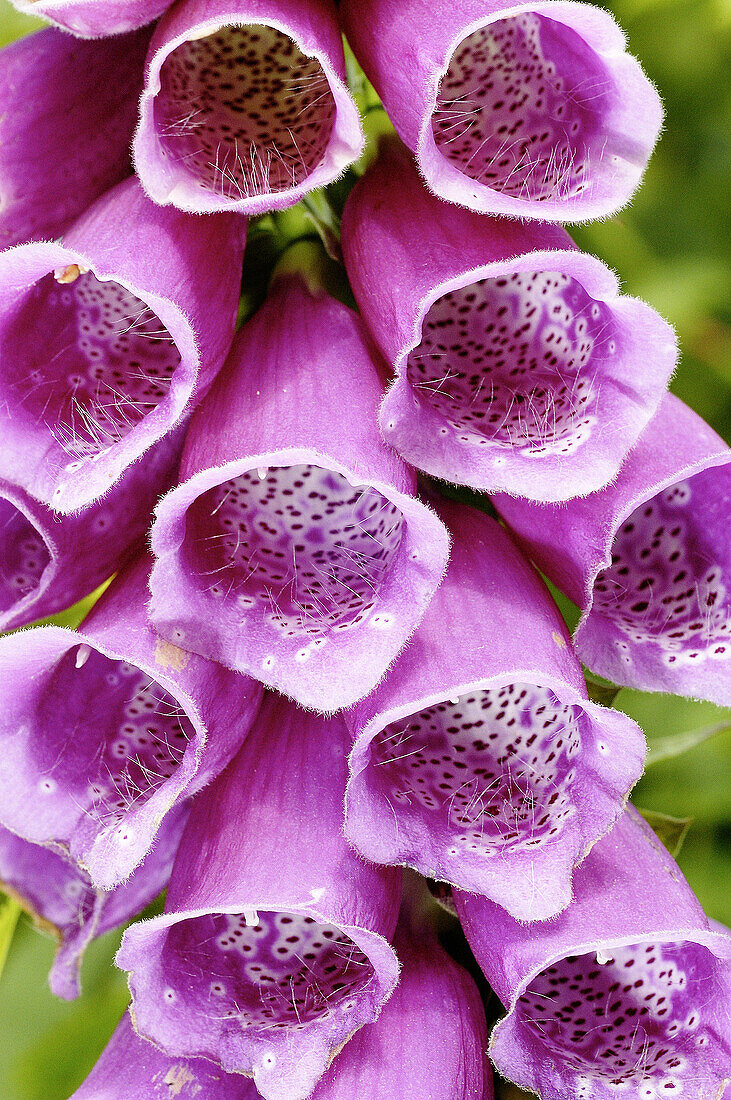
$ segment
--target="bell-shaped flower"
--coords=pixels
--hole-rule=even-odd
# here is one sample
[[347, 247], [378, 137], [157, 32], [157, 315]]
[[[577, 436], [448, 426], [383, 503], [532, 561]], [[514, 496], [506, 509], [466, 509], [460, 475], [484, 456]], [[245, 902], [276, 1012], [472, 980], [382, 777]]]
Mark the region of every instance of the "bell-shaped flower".
[[638, 1100], [665, 1100], [672, 1096], [698, 1100], [719, 1100], [731, 1066], [729, 1007], [731, 1003], [731, 937], [712, 928], [673, 859], [635, 811], [629, 810], [610, 834], [598, 843], [574, 876], [575, 897], [571, 906], [554, 921], [524, 926], [487, 899], [456, 892], [455, 899], [462, 924], [480, 966], [508, 1012], [492, 1033], [489, 1052], [500, 1073], [547, 1100], [613, 1100], [622, 1095]]
[[157, 630], [172, 642], [254, 676], [316, 710], [331, 711], [355, 702], [373, 688], [419, 622], [443, 574], [448, 554], [448, 534], [433, 512], [414, 497], [415, 475], [381, 439], [375, 420], [382, 387], [364, 327], [355, 313], [316, 289], [310, 290], [300, 274], [279, 275], [266, 302], [236, 337], [229, 360], [209, 396], [192, 417], [181, 465], [181, 484], [160, 501], [151, 537], [156, 560], [151, 581], [151, 615]]
[[637, 187], [661, 128], [662, 109], [659, 97], [636, 60], [627, 54], [624, 34], [606, 10], [572, 0], [374, 0], [343, 0], [340, 10], [348, 40], [381, 99], [399, 135], [415, 156], [420, 171], [434, 194], [477, 211], [553, 221], [580, 221], [608, 215], [624, 205]]
[[576, 650], [585, 665], [608, 680], [643, 690], [660, 691], [707, 699], [722, 705], [731, 705], [731, 450], [702, 419], [673, 395], [667, 395], [612, 485], [590, 496], [560, 505], [534, 504], [499, 495], [493, 501], [538, 567], [581, 608], [582, 616], [575, 635]]
[[0, 729], [0, 823], [27, 840], [59, 848], [77, 863], [98, 888], [110, 890], [126, 879], [151, 850], [165, 816], [216, 776], [229, 762], [246, 736], [261, 699], [261, 685], [163, 641], [152, 631], [147, 618], [149, 561], [144, 557], [117, 578], [92, 609], [78, 632], [48, 625], [0, 638], [0, 692], [4, 701]]
[[[150, 36], [147, 31], [101, 42], [82, 42], [54, 29], [45, 29], [12, 43], [0, 51], [0, 86], [2, 93], [0, 125], [0, 249], [35, 238], [53, 239], [61, 234], [97, 197], [132, 173], [130, 146], [135, 128], [145, 55]], [[27, 9], [42, 15], [43, 0], [28, 0]]]
[[[96, 39], [119, 34], [145, 26], [161, 15], [169, 5], [169, 0], [10, 0], [18, 10], [32, 16], [45, 18], [58, 27], [82, 38]], [[110, 89], [114, 87], [114, 81], [109, 81]]]
[[129, 178], [101, 197], [58, 242], [32, 241], [0, 253], [0, 428], [4, 440], [0, 463], [0, 477], [17, 484], [61, 513], [76, 511], [102, 496], [149, 447], [178, 425], [210, 386], [228, 351], [234, 330], [239, 294], [246, 221], [231, 215], [196, 218], [156, 206], [147, 199], [135, 178]]
[[167, 11], [157, 27], [150, 47], [134, 149], [135, 167], [146, 191], [158, 204], [172, 204], [189, 212], [236, 211], [252, 215], [296, 204], [305, 194], [334, 180], [362, 153], [363, 135], [358, 110], [346, 86], [343, 47], [333, 0], [182, 0]]
[[359, 1027], [375, 1020], [397, 982], [398, 962], [389, 941], [397, 924], [401, 873], [366, 863], [348, 845], [341, 831], [349, 738], [342, 716], [326, 718], [302, 710], [278, 695], [266, 696], [255, 725], [235, 759], [216, 781], [196, 798], [178, 853], [167, 896], [165, 915], [129, 927], [117, 957], [118, 966], [130, 972], [133, 1017], [137, 1031], [173, 1056], [208, 1058], [227, 1071], [251, 1075], [265, 1100], [305, 1100], [335, 1054]]
[[520, 920], [549, 918], [570, 903], [572, 870], [620, 815], [629, 790], [641, 773], [645, 747], [642, 732], [628, 716], [589, 702], [581, 670], [559, 612], [544, 584], [498, 523], [470, 507], [444, 502], [436, 508], [452, 534], [452, 553], [447, 573], [413, 638], [380, 685], [345, 716], [355, 737], [346, 802], [346, 835], [360, 852], [377, 863], [410, 865], [425, 875], [490, 897]]
[[80, 971], [84, 953], [92, 940], [123, 924], [138, 914], [163, 890], [169, 879], [176, 850], [189, 808], [184, 804], [166, 818], [157, 837], [155, 846], [128, 881], [109, 892], [95, 889], [87, 875], [56, 851], [24, 840], [0, 826], [0, 889], [16, 898], [41, 930], [51, 935], [57, 941], [57, 951], [49, 976], [51, 991], [59, 997], [69, 1001], [80, 994]]
[[617, 279], [598, 259], [579, 251], [561, 227], [480, 215], [442, 202], [426, 190], [404, 147], [394, 140], [382, 142], [379, 158], [350, 194], [343, 217], [343, 250], [353, 291], [367, 325], [396, 376], [381, 405], [379, 420], [384, 437], [409, 463], [440, 478], [484, 490], [499, 490], [536, 500], [561, 500], [595, 491], [616, 476], [623, 459], [659, 405], [677, 359], [673, 330], [644, 302], [619, 294]]

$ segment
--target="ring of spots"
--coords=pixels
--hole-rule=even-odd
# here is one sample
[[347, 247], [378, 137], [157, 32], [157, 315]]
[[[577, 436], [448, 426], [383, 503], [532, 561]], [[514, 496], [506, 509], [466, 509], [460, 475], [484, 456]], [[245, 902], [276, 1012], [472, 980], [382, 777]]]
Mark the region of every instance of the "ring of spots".
[[601, 139], [602, 110], [612, 94], [612, 82], [602, 62], [577, 33], [551, 19], [532, 13], [525, 13], [491, 23], [473, 32], [459, 44], [441, 81], [431, 125], [438, 150], [461, 172], [479, 183], [512, 198], [537, 202], [575, 198], [585, 191], [605, 151]]
[[583, 1091], [592, 1099], [620, 1093], [647, 1100], [690, 1095], [682, 1086], [698, 1082], [693, 1064], [709, 1041], [703, 1021], [703, 1007], [708, 1001], [708, 988], [713, 979], [714, 960], [706, 949], [687, 942], [666, 944], [642, 944], [614, 950], [608, 962], [599, 962], [596, 955], [568, 956], [539, 974], [518, 1001], [517, 1013], [549, 1057], [582, 1078]]
[[90, 272], [78, 274], [71, 282], [57, 281], [51, 273], [39, 280], [23, 300], [3, 336], [1, 351], [14, 366], [9, 387], [25, 415], [49, 431], [62, 454], [78, 461], [103, 453], [126, 437], [166, 397], [181, 358], [172, 337], [155, 313], [142, 301], [115, 281], [100, 281]]
[[187, 540], [190, 568], [201, 577], [209, 593], [218, 599], [235, 599], [242, 611], [256, 610], [285, 637], [321, 637], [331, 632], [351, 629], [366, 619], [378, 601], [380, 589], [392, 569], [402, 539], [403, 517], [399, 509], [372, 487], [355, 487], [340, 474], [310, 464], [247, 472], [204, 493], [189, 509]]
[[598, 575], [594, 585], [594, 608], [631, 642], [657, 646], [667, 667], [696, 664], [708, 657], [727, 660], [731, 655], [731, 587], [728, 571], [728, 552], [726, 562], [714, 560], [703, 518], [695, 513], [697, 498], [702, 497], [707, 486], [712, 490], [717, 471], [710, 470], [670, 487], [638, 507], [617, 531], [612, 548], [612, 565]]
[[140, 669], [124, 661], [111, 659], [85, 645], [74, 647], [59, 660], [43, 686], [37, 709], [38, 746], [35, 751], [41, 791], [46, 799], [57, 799], [66, 806], [71, 794], [75, 803], [104, 829], [121, 821], [130, 810], [139, 809], [173, 774], [181, 762], [189, 741], [195, 737], [194, 729], [178, 701]]
[[158, 134], [167, 153], [205, 188], [225, 199], [236, 200], [285, 190], [301, 185], [321, 162], [327, 150], [335, 120], [336, 107], [327, 77], [317, 59], [305, 56], [291, 38], [280, 31], [260, 24], [241, 27], [227, 26], [206, 37], [183, 43], [166, 58], [161, 71], [161, 90], [155, 99], [155, 120]]
[[542, 846], [558, 835], [574, 812], [570, 792], [576, 776], [575, 762], [581, 748], [582, 709], [578, 706], [561, 703], [550, 689], [526, 683], [513, 683], [504, 687], [473, 692], [454, 701], [445, 701], [382, 728], [371, 743], [371, 767], [380, 791], [402, 819], [413, 818], [431, 832], [436, 828], [446, 829], [447, 842], [460, 849], [490, 855], [508, 848], [526, 850]]
[[265, 1033], [283, 1029], [300, 1030], [316, 1022], [349, 1014], [375, 977], [371, 962], [339, 928], [315, 921], [312, 917], [285, 912], [256, 914], [257, 925], [248, 926], [244, 914], [219, 914], [194, 918], [173, 924], [168, 935], [164, 956], [168, 982], [193, 1016], [231, 1022], [238, 1028]]
[[616, 351], [611, 310], [604, 304], [593, 300], [576, 280], [559, 272], [518, 272], [498, 278], [484, 279], [441, 296], [431, 307], [423, 321], [421, 342], [407, 357], [407, 378], [417, 398], [434, 410], [465, 444], [509, 448], [534, 457], [573, 452], [588, 439], [594, 427], [604, 361]]
[[0, 611], [9, 611], [25, 597], [38, 588], [43, 573], [51, 559], [49, 550], [41, 534], [27, 517], [7, 499], [0, 497]]

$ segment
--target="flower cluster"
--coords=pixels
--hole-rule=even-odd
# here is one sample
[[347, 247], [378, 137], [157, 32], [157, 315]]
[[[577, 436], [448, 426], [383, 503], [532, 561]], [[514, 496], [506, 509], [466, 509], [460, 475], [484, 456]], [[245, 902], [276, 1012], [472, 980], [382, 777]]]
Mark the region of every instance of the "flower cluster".
[[[709, 922], [673, 860], [627, 799], [645, 763], [645, 737], [629, 716], [591, 699], [581, 665], [617, 684], [731, 704], [731, 450], [667, 388], [678, 356], [673, 331], [647, 304], [622, 294], [612, 271], [579, 250], [561, 225], [615, 213], [636, 189], [662, 124], [659, 99], [606, 11], [567, 0], [266, 0], [16, 0], [55, 23], [0, 52], [0, 428], [0, 627], [21, 627], [68, 607], [114, 576], [77, 631], [47, 624], [0, 637], [0, 881], [60, 942], [50, 981], [59, 997], [78, 996], [80, 958], [91, 939], [135, 916], [166, 887], [165, 912], [127, 928], [116, 963], [129, 974], [131, 1005], [76, 1100], [353, 1100], [491, 1100], [493, 1063], [504, 1077], [548, 1100], [718, 1100], [728, 1082], [731, 935]], [[427, 879], [456, 917], [505, 1014], [491, 1032], [474, 978], [443, 949]], [[247, 237], [278, 242], [258, 309], [241, 296]], [[366, 148], [357, 98], [367, 79], [394, 126]], [[582, 608], [573, 640], [541, 574]], [[296, 249], [296, 208], [325, 244]]]

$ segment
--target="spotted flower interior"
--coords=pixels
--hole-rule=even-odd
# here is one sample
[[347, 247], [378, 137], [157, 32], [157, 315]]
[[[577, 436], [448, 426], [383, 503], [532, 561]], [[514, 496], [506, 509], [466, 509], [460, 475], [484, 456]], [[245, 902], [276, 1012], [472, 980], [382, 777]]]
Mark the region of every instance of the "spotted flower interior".
[[43, 537], [31, 521], [7, 498], [0, 497], [0, 613], [10, 612], [15, 605], [38, 589], [44, 571], [50, 562], [51, 555]]
[[601, 953], [567, 957], [537, 975], [520, 999], [515, 1013], [531, 1040], [533, 1058], [560, 1065], [566, 1091], [580, 1100], [601, 1100], [627, 1095], [641, 1100], [714, 1095], [719, 1083], [718, 1060], [724, 1040], [717, 1033], [710, 1006], [719, 993], [719, 962], [706, 948], [687, 942], [657, 944], [647, 943], [612, 950], [605, 958]]
[[441, 435], [452, 435], [461, 443], [479, 447], [508, 448], [530, 458], [572, 454], [592, 435], [604, 373], [616, 351], [619, 338], [611, 309], [591, 298], [578, 281], [561, 272], [517, 272], [497, 278], [484, 279], [443, 295], [430, 308], [422, 324], [421, 343], [407, 356], [407, 377], [418, 403], [438, 414]]
[[317, 59], [305, 56], [290, 36], [272, 27], [256, 24], [237, 27], [225, 26], [211, 34], [182, 43], [166, 58], [161, 71], [161, 89], [155, 100], [155, 128], [166, 154], [192, 181], [223, 199], [237, 200], [285, 191], [303, 183], [324, 158], [335, 122], [336, 106], [326, 75]]
[[202, 494], [188, 510], [186, 542], [189, 566], [202, 588], [213, 597], [238, 608], [241, 618], [257, 617], [275, 640], [317, 646], [355, 628], [379, 611], [382, 590], [398, 557], [404, 523], [400, 510], [375, 489], [364, 486], [356, 487], [338, 473], [312, 465], [251, 470]]
[[48, 437], [47, 462], [56, 475], [65, 470], [74, 472], [85, 462], [108, 452], [137, 429], [145, 418], [166, 401], [182, 358], [174, 340], [152, 308], [114, 280], [98, 280], [93, 273], [72, 265], [43, 277], [17, 301], [0, 333], [0, 356], [3, 361], [3, 397], [33, 431], [39, 429]]
[[545, 16], [528, 12], [495, 21], [474, 31], [457, 46], [441, 81], [431, 127], [439, 151], [452, 165], [472, 180], [514, 199], [541, 202], [576, 198], [590, 186], [593, 176], [610, 161], [616, 137], [603, 131], [604, 108], [614, 97], [614, 80], [598, 56], [575, 31]]
[[223, 1032], [235, 1042], [236, 1035], [256, 1039], [274, 1036], [277, 1031], [300, 1031], [319, 1023], [336, 1037], [349, 1035], [378, 1001], [373, 965], [348, 936], [335, 926], [318, 922], [312, 917], [294, 913], [246, 911], [234, 914], [213, 914], [180, 921], [170, 928], [162, 955], [166, 986], [163, 996], [168, 1003], [182, 1005], [194, 1030], [205, 1029], [212, 1037]]
[[633, 643], [651, 647], [666, 668], [696, 665], [708, 659], [727, 660], [731, 655], [731, 547], [721, 502], [731, 487], [731, 467], [709, 469], [667, 488], [638, 507], [620, 527], [613, 542], [611, 566], [598, 575], [594, 585], [592, 616], [608, 626], [619, 647], [627, 651]]

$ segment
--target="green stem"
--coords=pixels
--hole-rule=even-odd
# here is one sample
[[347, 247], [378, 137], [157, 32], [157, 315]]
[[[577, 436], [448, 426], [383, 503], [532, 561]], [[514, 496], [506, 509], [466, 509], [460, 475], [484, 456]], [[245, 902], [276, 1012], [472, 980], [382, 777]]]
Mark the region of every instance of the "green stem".
[[3, 971], [19, 917], [22, 910], [18, 901], [11, 897], [5, 896], [0, 908], [0, 977]]

